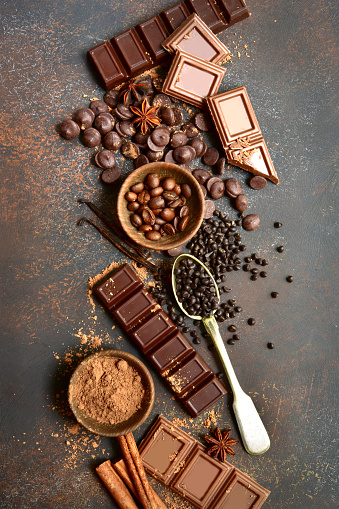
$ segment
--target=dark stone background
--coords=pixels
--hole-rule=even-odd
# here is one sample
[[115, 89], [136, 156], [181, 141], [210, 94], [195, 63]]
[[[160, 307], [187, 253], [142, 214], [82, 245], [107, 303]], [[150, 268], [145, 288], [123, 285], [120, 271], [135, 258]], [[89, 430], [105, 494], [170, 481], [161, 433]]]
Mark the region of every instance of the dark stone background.
[[[89, 227], [76, 227], [76, 221], [86, 212], [76, 199], [83, 196], [113, 211], [112, 192], [103, 187], [90, 160], [90, 152], [77, 141], [65, 142], [56, 133], [55, 126], [92, 98], [103, 96], [86, 61], [86, 50], [172, 4], [174, 0], [112, 0], [57, 0], [50, 2], [35, 0], [2, 0], [1, 5], [0, 85], [1, 215], [1, 293], [0, 508], [102, 508], [115, 506], [95, 475], [94, 467], [106, 458], [118, 455], [117, 444], [77, 428], [68, 408], [66, 394], [70, 374], [81, 358], [99, 348], [117, 347], [140, 355], [98, 303], [91, 303], [87, 294], [87, 281], [113, 262], [126, 259]], [[260, 230], [242, 235], [250, 252], [257, 251], [270, 260], [268, 279], [251, 283], [245, 273], [230, 274], [228, 284], [244, 312], [237, 321], [241, 341], [228, 349], [241, 385], [253, 398], [271, 437], [271, 449], [261, 457], [250, 457], [239, 444], [231, 461], [272, 492], [264, 508], [281, 509], [337, 508], [335, 442], [337, 421], [335, 410], [337, 357], [335, 319], [337, 307], [335, 279], [336, 273], [335, 165], [338, 146], [337, 99], [338, 80], [337, 7], [336, 0], [247, 0], [252, 16], [218, 36], [234, 53], [233, 63], [228, 65], [220, 90], [246, 86], [281, 182], [278, 187], [270, 183], [261, 193], [247, 188], [248, 174], [231, 168], [224, 175], [239, 177], [250, 199], [250, 211], [261, 215]], [[150, 419], [134, 434], [139, 441], [158, 414], [185, 419], [193, 436], [199, 438], [207, 432], [203, 425], [206, 414], [191, 423], [152, 369], [156, 386], [156, 401]], [[220, 428], [232, 427], [232, 436], [238, 437], [234, 417], [226, 399], [216, 406]], [[198, 349], [216, 372], [221, 368], [204, 339]], [[154, 483], [157, 493], [173, 498], [169, 506], [179, 505], [179, 500]], [[235, 216], [225, 197], [218, 205]], [[257, 326], [247, 327], [246, 317], [255, 316]], [[278, 254], [274, 247], [283, 243], [286, 252]], [[276, 231], [272, 222], [281, 221], [284, 227]], [[279, 291], [279, 299], [270, 299], [271, 290]], [[288, 285], [284, 277], [294, 275], [294, 284]], [[275, 342], [275, 350], [267, 350], [267, 341]], [[222, 335], [228, 337], [226, 324], [221, 324]], [[132, 168], [125, 161], [124, 175]]]

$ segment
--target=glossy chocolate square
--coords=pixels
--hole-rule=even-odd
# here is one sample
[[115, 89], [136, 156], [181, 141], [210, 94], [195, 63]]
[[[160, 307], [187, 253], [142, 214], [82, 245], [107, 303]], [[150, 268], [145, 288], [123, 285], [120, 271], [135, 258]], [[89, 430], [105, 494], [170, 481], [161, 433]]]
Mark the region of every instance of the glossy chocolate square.
[[121, 305], [115, 308], [113, 312], [115, 317], [127, 332], [138, 323], [145, 319], [149, 315], [153, 312], [154, 313], [160, 307], [149, 293], [145, 289], [141, 289], [127, 300]]
[[127, 78], [127, 76], [117, 54], [114, 51], [109, 41], [106, 41], [88, 51], [88, 56], [95, 67], [105, 89], [108, 90], [120, 83], [123, 79]]
[[216, 503], [212, 505], [210, 509], [259, 509], [270, 494], [270, 492], [261, 486], [243, 472], [236, 470], [234, 474], [223, 490], [221, 490], [221, 494]]
[[175, 480], [172, 484], [173, 489], [182, 494], [186, 500], [193, 504], [199, 509], [207, 507], [220, 488], [232, 471], [233, 467], [227, 463], [223, 463], [207, 455], [197, 443], [195, 448], [185, 465], [184, 469]]
[[167, 37], [169, 33], [167, 29], [161, 20], [160, 16], [155, 16], [135, 26], [138, 33], [145, 47], [148, 51], [155, 65], [159, 64], [163, 61], [169, 57], [167, 53], [162, 46], [162, 44]]
[[129, 76], [132, 77], [152, 67], [152, 64], [140, 39], [134, 28], [132, 28], [111, 39], [111, 43], [113, 47], [117, 52]]
[[190, 356], [195, 351], [182, 333], [178, 329], [176, 334], [168, 339], [158, 348], [149, 355], [149, 359], [161, 375]]
[[229, 24], [233, 24], [242, 20], [250, 16], [247, 6], [243, 0], [215, 0], [220, 7], [223, 15], [225, 19]]
[[198, 387], [201, 382], [208, 377], [210, 378], [211, 373], [210, 369], [203, 359], [199, 356], [195, 356], [189, 360], [185, 363], [178, 366], [178, 368], [171, 372], [170, 376], [166, 377], [172, 388], [174, 392], [180, 396], [190, 391], [194, 387]]
[[142, 286], [140, 279], [136, 276], [133, 270], [126, 264], [122, 268], [115, 272], [107, 279], [103, 283], [99, 283], [94, 289], [94, 292], [110, 311], [116, 304], [120, 303], [127, 298], [127, 296], [134, 292], [136, 289], [140, 289]]
[[181, 399], [181, 403], [185, 406], [191, 415], [196, 416], [203, 412], [217, 401], [226, 394], [226, 390], [223, 384], [215, 377], [212, 379], [208, 379], [197, 389], [193, 393], [188, 395], [185, 399]]
[[155, 314], [151, 316], [131, 333], [132, 338], [143, 353], [146, 353], [160, 343], [167, 337], [175, 331], [176, 327], [166, 313], [162, 310], [158, 310]]
[[252, 137], [259, 136], [261, 132], [252, 106], [245, 87], [241, 87], [213, 96], [207, 98], [206, 101], [215, 124], [222, 144], [225, 149], [234, 141], [238, 138]]
[[219, 14], [213, 0], [185, 0], [186, 5], [191, 11], [195, 12], [214, 33], [217, 33], [225, 29], [227, 25]]
[[184, 466], [187, 456], [194, 445], [194, 440], [184, 432], [173, 426], [169, 422], [160, 416], [139, 448], [140, 455], [145, 469], [148, 473], [166, 484], [170, 483], [174, 476]]
[[186, 6], [184, 2], [181, 2], [169, 8], [164, 10], [160, 15], [170, 33], [172, 32], [180, 26], [190, 14], [190, 13]]
[[170, 53], [174, 53], [178, 50], [205, 60], [211, 62], [218, 64], [226, 59], [230, 52], [199, 17], [194, 13], [188, 17], [187, 20], [164, 41], [163, 45]]
[[204, 106], [205, 98], [216, 93], [219, 87], [225, 72], [225, 69], [218, 65], [208, 62], [204, 60], [182, 52], [177, 52], [174, 58], [163, 86], [162, 92], [188, 103], [198, 107]]

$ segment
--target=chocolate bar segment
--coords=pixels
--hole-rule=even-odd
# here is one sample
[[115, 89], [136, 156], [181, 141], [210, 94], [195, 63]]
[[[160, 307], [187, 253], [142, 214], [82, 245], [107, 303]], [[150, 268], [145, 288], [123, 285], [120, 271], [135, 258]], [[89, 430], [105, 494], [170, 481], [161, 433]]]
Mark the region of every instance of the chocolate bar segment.
[[106, 41], [88, 51], [89, 58], [97, 72], [104, 88], [108, 90], [119, 84], [127, 78], [127, 75], [120, 61], [118, 56], [114, 51], [109, 41]]
[[218, 64], [226, 59], [230, 52], [199, 17], [194, 13], [177, 29], [163, 42], [163, 47], [172, 54], [179, 50], [210, 62]]
[[[130, 267], [126, 264], [116, 271], [108, 275], [93, 288], [93, 292], [110, 312], [162, 376], [172, 390], [175, 388], [174, 394], [194, 418], [226, 394], [226, 390], [198, 353], [193, 348], [148, 291], [143, 286], [141, 281]], [[196, 395], [195, 405], [189, 401]], [[173, 374], [177, 374], [175, 379], [169, 379]], [[218, 397], [216, 397], [216, 388], [218, 388]]]
[[164, 10], [160, 15], [170, 33], [177, 29], [185, 20], [190, 14], [190, 13], [186, 6], [184, 2], [181, 2], [169, 8]]
[[210, 457], [203, 446], [162, 416], [159, 417], [140, 445], [139, 450], [145, 470], [199, 509], [259, 509], [267, 498], [270, 492], [261, 486], [246, 474], [234, 467], [226, 461], [222, 462]]
[[157, 65], [164, 61], [164, 60], [168, 59], [168, 55], [162, 46], [163, 41], [167, 37], [169, 33], [162, 21], [160, 16], [155, 16], [135, 26], [138, 33], [146, 49], [147, 49], [154, 64]]
[[225, 29], [227, 26], [225, 22], [218, 12], [213, 0], [185, 0], [186, 5], [191, 11], [195, 12], [214, 33], [218, 33]]
[[153, 65], [146, 52], [139, 37], [134, 28], [132, 28], [111, 39], [111, 44], [116, 51], [124, 65], [129, 77], [133, 77], [152, 67]]
[[220, 8], [223, 15], [228, 24], [233, 24], [242, 20], [246, 18], [250, 15], [247, 6], [243, 0], [216, 0], [217, 4]]
[[205, 98], [215, 93], [219, 87], [225, 72], [225, 69], [218, 65], [206, 61], [180, 51], [176, 53], [163, 86], [162, 92], [171, 96], [198, 107], [203, 107]]

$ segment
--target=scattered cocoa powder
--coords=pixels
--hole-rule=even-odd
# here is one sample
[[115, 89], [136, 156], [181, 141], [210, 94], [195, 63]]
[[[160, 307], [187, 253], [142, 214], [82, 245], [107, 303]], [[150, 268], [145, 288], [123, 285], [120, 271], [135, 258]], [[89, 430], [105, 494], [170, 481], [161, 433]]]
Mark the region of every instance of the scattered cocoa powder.
[[79, 409], [83, 410], [86, 414], [101, 423], [116, 424], [129, 419], [141, 406], [145, 391], [141, 378], [137, 371], [129, 364], [125, 360], [117, 358], [101, 358], [99, 357], [88, 363], [83, 369], [71, 390], [71, 396], [77, 402]]

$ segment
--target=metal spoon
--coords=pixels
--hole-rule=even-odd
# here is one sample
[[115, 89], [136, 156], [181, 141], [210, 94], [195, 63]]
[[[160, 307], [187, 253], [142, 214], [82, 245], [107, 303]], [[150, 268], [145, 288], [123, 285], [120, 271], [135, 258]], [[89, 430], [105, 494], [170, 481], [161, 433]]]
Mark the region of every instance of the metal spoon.
[[258, 455], [265, 453], [270, 448], [270, 439], [252, 400], [242, 389], [238, 381], [219, 331], [217, 322], [213, 314], [205, 318], [198, 316], [189, 315], [178, 299], [176, 291], [176, 280], [175, 271], [182, 259], [189, 258], [200, 264], [212, 280], [216, 291], [216, 295], [220, 302], [220, 294], [216, 283], [211, 273], [203, 263], [192, 255], [184, 254], [177, 257], [173, 265], [172, 272], [172, 286], [176, 300], [181, 310], [192, 319], [197, 320], [202, 320], [207, 331], [210, 335], [217, 349], [232, 389], [234, 398], [233, 403], [233, 408], [245, 449], [249, 454]]

